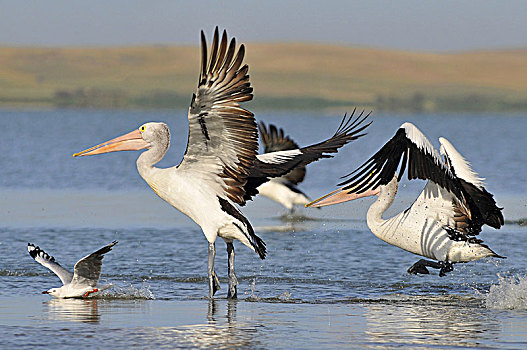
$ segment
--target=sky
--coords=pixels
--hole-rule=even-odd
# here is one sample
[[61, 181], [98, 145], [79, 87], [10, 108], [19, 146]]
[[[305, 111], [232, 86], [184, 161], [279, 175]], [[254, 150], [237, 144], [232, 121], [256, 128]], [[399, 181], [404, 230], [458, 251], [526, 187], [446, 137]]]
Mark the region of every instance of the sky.
[[482, 49], [527, 48], [527, 1], [515, 0], [488, 1], [484, 0], [391, 0], [347, 1], [341, 0], [305, 1], [297, 0], [235, 1], [115, 0], [91, 0], [87, 1], [71, 0], [0, 0], [0, 46], [72, 46], [193, 45], [198, 46], [200, 29], [204, 29], [209, 36], [216, 24], [243, 42], [289, 42], [296, 41], [418, 51], [441, 52]]

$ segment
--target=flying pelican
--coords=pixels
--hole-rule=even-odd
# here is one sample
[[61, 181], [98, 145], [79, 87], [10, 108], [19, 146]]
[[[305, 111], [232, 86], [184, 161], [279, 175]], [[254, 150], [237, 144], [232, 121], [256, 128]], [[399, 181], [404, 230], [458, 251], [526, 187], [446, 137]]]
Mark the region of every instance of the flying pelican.
[[86, 298], [91, 294], [99, 291], [99, 290], [108, 288], [110, 286], [105, 286], [102, 288], [97, 286], [100, 277], [102, 266], [102, 260], [105, 254], [111, 251], [113, 246], [119, 242], [114, 241], [113, 242], [90, 254], [79, 260], [75, 265], [73, 274], [56, 262], [54, 257], [48, 254], [37, 246], [36, 248], [32, 243], [28, 243], [28, 252], [33, 259], [56, 274], [62, 282], [63, 286], [59, 288], [52, 288], [41, 293], [50, 295], [56, 298]]
[[[351, 178], [339, 184], [346, 186], [314, 201], [307, 206], [318, 207], [335, 204], [376, 194], [379, 198], [371, 205], [367, 213], [367, 224], [375, 236], [388, 243], [414, 253], [437, 261], [421, 259], [407, 270], [412, 274], [429, 274], [427, 267], [440, 269], [440, 277], [453, 270], [452, 263], [467, 262], [487, 257], [495, 257], [502, 258], [476, 237], [484, 224], [498, 229], [504, 224], [504, 218], [492, 195], [485, 189], [483, 179], [471, 169], [470, 165], [447, 139], [440, 137], [440, 152], [444, 157], [443, 161], [437, 151], [419, 129], [410, 123], [403, 123], [395, 135], [382, 148], [360, 167], [346, 176]], [[422, 179], [428, 181], [422, 192], [409, 208], [389, 219], [383, 219], [382, 215], [392, 204], [398, 189], [398, 182], [401, 178], [408, 164], [408, 179]], [[399, 174], [395, 173], [400, 163]]]
[[235, 38], [227, 45], [227, 33], [223, 32], [221, 42], [216, 28], [211, 49], [210, 61], [207, 57], [207, 47], [204, 33], [201, 31], [201, 70], [197, 90], [192, 98], [188, 113], [189, 129], [187, 148], [180, 165], [162, 169], [155, 166], [164, 156], [170, 144], [170, 133], [166, 124], [150, 122], [131, 132], [78, 153], [73, 156], [85, 156], [125, 150], [145, 150], [137, 159], [137, 168], [140, 175], [157, 195], [197, 223], [201, 228], [209, 244], [208, 267], [209, 299], [221, 287], [214, 270], [215, 242], [219, 235], [227, 244], [229, 283], [228, 298], [237, 298], [237, 283], [234, 268], [234, 239], [238, 240], [253, 250], [264, 260], [266, 253], [265, 242], [256, 235], [250, 223], [235, 205], [242, 205], [258, 193], [257, 187], [271, 178], [284, 175], [296, 166], [302, 166], [334, 152], [343, 145], [362, 135], [356, 135], [370, 124], [361, 125], [365, 118], [355, 119], [344, 117], [336, 133], [326, 141], [304, 148], [258, 155], [258, 134], [254, 115], [238, 104], [252, 99], [252, 89], [250, 85], [247, 65], [242, 66], [245, 50], [242, 44], [235, 55]]
[[[306, 166], [297, 166], [287, 174], [277, 178], [273, 178], [269, 181], [259, 186], [258, 189], [259, 194], [267, 197], [279, 203], [290, 211], [290, 214], [294, 214], [294, 205], [306, 205], [311, 201], [308, 196], [296, 186], [305, 179], [306, 171]], [[264, 153], [291, 150], [299, 148], [298, 144], [289, 136], [285, 134], [283, 129], [270, 124], [268, 128], [264, 122], [260, 122], [258, 126], [260, 135], [264, 149]], [[358, 118], [362, 117], [364, 112], [361, 112]], [[355, 110], [351, 113], [354, 114]]]

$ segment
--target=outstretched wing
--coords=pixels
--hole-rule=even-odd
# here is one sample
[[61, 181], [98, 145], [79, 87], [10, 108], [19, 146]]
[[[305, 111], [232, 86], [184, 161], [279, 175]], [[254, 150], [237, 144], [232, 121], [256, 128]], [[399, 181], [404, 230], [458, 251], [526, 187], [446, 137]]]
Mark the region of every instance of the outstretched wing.
[[393, 178], [393, 174], [398, 172], [398, 179], [400, 180], [407, 166], [408, 180], [419, 179], [428, 180], [452, 194], [452, 198], [457, 220], [467, 226], [462, 230], [469, 235], [475, 235], [479, 233], [483, 223], [498, 229], [503, 223], [503, 217], [491, 194], [484, 189], [482, 181], [463, 158], [447, 140], [441, 138], [441, 151], [445, 156], [446, 161], [444, 163], [439, 154], [424, 135], [412, 123], [404, 123], [390, 140], [375, 154], [355, 171], [345, 176], [350, 178], [338, 185], [345, 185], [344, 190], [352, 190], [356, 193], [361, 193], [367, 190], [375, 188], [380, 185], [385, 185]]
[[283, 128], [278, 128], [274, 125], [270, 124], [268, 129], [264, 122], [260, 122], [258, 126], [262, 143], [264, 147], [264, 153], [268, 153], [278, 151], [288, 150], [295, 149], [299, 148], [298, 144], [287, 135], [285, 135]]
[[399, 182], [407, 166], [408, 180], [417, 179], [430, 180], [454, 194], [457, 198], [462, 198], [462, 192], [458, 180], [448, 167], [443, 163], [439, 154], [426, 137], [412, 123], [403, 123], [395, 135], [375, 154], [356, 170], [343, 177], [351, 177], [338, 185], [345, 185], [344, 190], [352, 189], [356, 193], [361, 193], [367, 190], [375, 188], [380, 185], [387, 185], [393, 178], [394, 174], [398, 171]]
[[287, 173], [296, 167], [303, 166], [322, 158], [329, 158], [333, 156], [329, 153], [336, 153], [340, 147], [365, 135], [366, 134], [361, 132], [369, 126], [371, 122], [364, 123], [370, 114], [365, 114], [362, 112], [355, 118], [353, 118], [355, 110], [349, 117], [345, 114], [335, 134], [332, 137], [322, 142], [306, 147], [290, 150], [267, 153], [258, 156], [250, 173], [245, 189], [245, 199], [249, 200], [258, 193], [257, 187], [266, 182], [271, 178], [281, 176]]
[[58, 276], [64, 285], [65, 285], [71, 282], [73, 275], [72, 273], [64, 268], [58, 263], [56, 262], [54, 257], [49, 255], [38, 246], [35, 247], [33, 244], [29, 243], [27, 248], [30, 255], [34, 260], [50, 270]]
[[220, 43], [217, 26], [213, 40], [210, 59], [207, 58], [207, 47], [204, 33], [201, 31], [201, 71], [197, 90], [192, 99], [188, 114], [189, 124], [189, 134], [186, 152], [178, 169], [190, 176], [199, 177], [216, 189], [216, 194], [230, 199], [239, 204], [244, 203], [244, 187], [250, 169], [253, 165], [258, 149], [258, 140], [257, 127], [253, 114], [238, 104], [252, 99], [252, 88], [250, 84], [247, 65], [242, 66], [245, 50], [242, 44], [235, 55], [236, 44], [234, 37], [227, 46], [227, 35], [224, 30]]
[[72, 281], [72, 284], [86, 284], [90, 286], [95, 287], [96, 286], [100, 276], [102, 267], [102, 260], [105, 254], [112, 250], [113, 246], [119, 242], [114, 241], [113, 242], [100, 249], [95, 252], [88, 255], [77, 262], [74, 267], [74, 273]]
[[440, 152], [444, 157], [446, 165], [450, 168], [451, 172], [459, 179], [463, 191], [465, 202], [465, 207], [469, 209], [467, 215], [470, 220], [470, 227], [475, 234], [479, 233], [483, 224], [499, 229], [504, 223], [504, 218], [500, 208], [497, 205], [492, 194], [485, 189], [483, 179], [473, 170], [465, 159], [454, 147], [449, 141], [441, 137], [439, 141], [441, 145]]
[[[261, 140], [264, 147], [264, 153], [269, 153], [279, 151], [290, 150], [299, 148], [298, 144], [287, 135], [285, 135], [283, 128], [278, 128], [271, 123], [267, 129], [267, 127], [264, 122], [260, 122], [258, 126]], [[296, 185], [304, 180], [306, 173], [306, 166], [298, 166], [280, 178], [292, 186]]]

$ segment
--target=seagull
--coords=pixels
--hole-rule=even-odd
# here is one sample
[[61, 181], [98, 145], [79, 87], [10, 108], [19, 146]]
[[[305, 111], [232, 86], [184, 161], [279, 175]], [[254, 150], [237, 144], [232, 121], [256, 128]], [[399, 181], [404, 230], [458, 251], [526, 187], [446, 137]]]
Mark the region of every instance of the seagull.
[[48, 294], [56, 298], [87, 298], [90, 294], [98, 292], [101, 287], [97, 288], [98, 281], [101, 273], [102, 264], [102, 260], [105, 254], [112, 250], [113, 246], [119, 242], [115, 241], [79, 260], [75, 265], [73, 274], [56, 262], [54, 257], [49, 255], [39, 247], [28, 242], [28, 252], [33, 259], [56, 274], [62, 282], [63, 286], [59, 288], [52, 288], [47, 291], [42, 292], [42, 294]]
[[[308, 196], [296, 186], [305, 179], [306, 171], [306, 166], [297, 166], [288, 173], [278, 178], [274, 178], [258, 187], [258, 193], [279, 203], [290, 211], [291, 216], [294, 212], [294, 205], [300, 205], [304, 206], [311, 201]], [[270, 124], [268, 128], [264, 122], [260, 122], [258, 125], [260, 135], [264, 149], [264, 153], [267, 153], [297, 149], [299, 148], [298, 144], [289, 136], [285, 134], [283, 129]], [[353, 141], [362, 135], [355, 135]], [[360, 118], [363, 116], [364, 111], [357, 117]], [[351, 114], [353, 117], [355, 110]]]
[[[377, 194], [377, 199], [370, 207], [367, 213], [367, 224], [374, 235], [386, 242], [410, 252], [433, 260], [421, 259], [408, 269], [409, 274], [429, 274], [427, 267], [440, 269], [439, 275], [443, 276], [454, 269], [452, 264], [466, 262], [488, 257], [504, 258], [496, 253], [476, 237], [481, 231], [482, 226], [487, 225], [498, 230], [504, 223], [502, 209], [497, 206], [492, 194], [487, 191], [483, 181], [464, 158], [446, 138], [439, 138], [440, 154], [418, 128], [407, 122], [400, 126], [395, 135], [375, 154], [356, 170], [345, 176], [350, 178], [337, 185], [344, 187], [318, 199], [307, 205], [314, 207], [326, 206]], [[389, 219], [383, 219], [382, 215], [391, 205], [397, 193], [399, 182], [407, 166], [408, 180], [417, 179], [428, 180], [422, 192], [410, 207]]]
[[227, 44], [227, 34], [224, 30], [221, 40], [216, 26], [209, 60], [205, 35], [201, 31], [201, 70], [197, 89], [192, 98], [188, 113], [189, 133], [186, 151], [180, 164], [169, 168], [154, 167], [164, 156], [170, 145], [170, 131], [165, 123], [150, 122], [129, 133], [85, 150], [73, 156], [83, 156], [129, 150], [146, 150], [139, 155], [136, 163], [139, 174], [157, 195], [187, 216], [200, 226], [208, 242], [208, 271], [209, 299], [221, 286], [214, 270], [215, 242], [219, 235], [227, 244], [229, 285], [227, 298], [236, 298], [238, 282], [234, 270], [234, 239], [239, 241], [257, 253], [262, 260], [267, 255], [264, 241], [256, 235], [249, 221], [236, 206], [242, 206], [259, 192], [257, 188], [271, 178], [282, 176], [295, 167], [302, 166], [335, 152], [341, 146], [356, 138], [370, 124], [362, 125], [366, 118], [354, 119], [344, 117], [336, 133], [329, 139], [308, 147], [258, 155], [258, 133], [254, 115], [249, 111], [241, 107], [239, 103], [252, 100], [252, 88], [250, 84], [247, 65], [242, 66], [245, 50], [243, 43], [235, 54], [235, 38]]

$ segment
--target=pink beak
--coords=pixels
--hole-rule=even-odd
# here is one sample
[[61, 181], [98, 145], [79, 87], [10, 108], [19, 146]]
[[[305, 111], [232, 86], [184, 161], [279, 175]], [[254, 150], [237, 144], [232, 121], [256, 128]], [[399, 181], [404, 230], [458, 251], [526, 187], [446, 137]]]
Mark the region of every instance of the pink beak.
[[138, 129], [131, 132], [121, 136], [92, 147], [80, 152], [73, 155], [74, 157], [100, 154], [112, 152], [123, 151], [141, 150], [150, 147], [150, 143], [146, 142], [143, 138], [141, 133]]
[[372, 190], [368, 190], [364, 192], [359, 194], [351, 192], [351, 190], [338, 189], [326, 195], [307, 204], [306, 207], [320, 207], [332, 205], [369, 196], [378, 195], [379, 193], [379, 188]]

